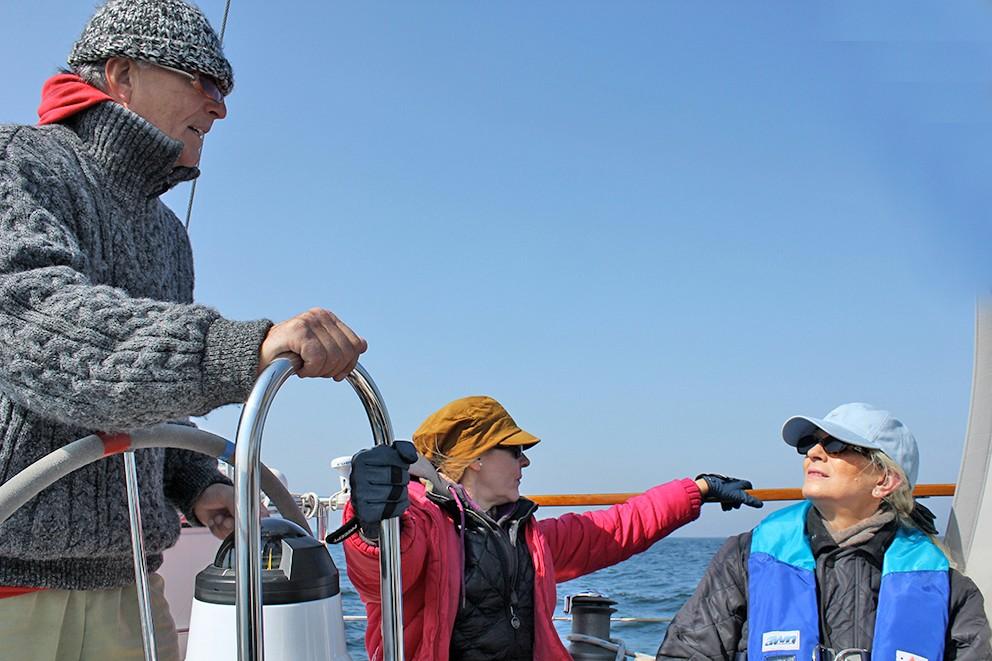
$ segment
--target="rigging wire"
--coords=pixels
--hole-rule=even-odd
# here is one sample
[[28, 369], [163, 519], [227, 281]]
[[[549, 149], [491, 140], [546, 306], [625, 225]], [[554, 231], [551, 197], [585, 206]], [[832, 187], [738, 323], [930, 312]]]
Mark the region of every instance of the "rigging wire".
[[[192, 183], [187, 207], [185, 223], [185, 228], [188, 234], [190, 224], [193, 205], [196, 189], [197, 180], [195, 178]], [[223, 45], [229, 13], [232, 0], [226, 0], [219, 38], [222, 47]]]

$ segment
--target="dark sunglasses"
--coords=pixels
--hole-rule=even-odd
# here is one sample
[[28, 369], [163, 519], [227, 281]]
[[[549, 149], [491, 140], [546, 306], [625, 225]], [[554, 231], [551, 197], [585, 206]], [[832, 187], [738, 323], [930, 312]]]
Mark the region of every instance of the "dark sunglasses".
[[514, 459], [519, 459], [524, 455], [524, 450], [522, 446], [518, 445], [506, 446], [498, 445], [497, 448], [506, 452], [510, 453]]
[[849, 449], [865, 456], [869, 456], [870, 450], [856, 445], [850, 444], [838, 439], [832, 437], [828, 437], [822, 440], [813, 435], [809, 435], [800, 438], [795, 447], [799, 454], [805, 456], [812, 448], [818, 444], [822, 446], [825, 452], [832, 455], [842, 453]]
[[154, 66], [174, 72], [186, 78], [194, 88], [206, 97], [216, 103], [224, 104], [224, 95], [218, 84], [212, 77], [200, 73], [195, 74], [176, 68], [156, 63], [149, 63]]

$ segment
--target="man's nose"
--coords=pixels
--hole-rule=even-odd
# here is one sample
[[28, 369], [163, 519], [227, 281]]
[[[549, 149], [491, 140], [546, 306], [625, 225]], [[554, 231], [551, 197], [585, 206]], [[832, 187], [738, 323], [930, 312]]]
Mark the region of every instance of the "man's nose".
[[222, 100], [218, 102], [211, 100], [207, 100], [208, 105], [207, 112], [217, 120], [224, 119], [227, 115], [226, 103]]

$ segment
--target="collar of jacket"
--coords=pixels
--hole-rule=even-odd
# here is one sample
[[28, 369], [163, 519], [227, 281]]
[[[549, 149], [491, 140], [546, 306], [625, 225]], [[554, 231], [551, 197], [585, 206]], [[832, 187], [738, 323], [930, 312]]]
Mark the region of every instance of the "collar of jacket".
[[507, 527], [517, 521], [523, 521], [534, 515], [538, 508], [537, 504], [524, 497], [519, 498], [515, 503], [505, 505], [486, 512], [479, 510], [469, 498], [464, 494], [462, 489], [456, 487], [454, 490], [444, 493], [428, 488], [426, 492], [427, 497], [456, 522], [459, 520], [459, 504], [451, 494], [457, 494], [462, 508], [466, 514], [470, 514], [496, 526]]
[[[809, 507], [806, 518], [806, 531], [814, 557], [837, 550], [839, 546], [826, 528], [821, 516], [815, 507]], [[873, 557], [881, 559], [885, 551], [891, 543], [897, 531], [899, 525], [897, 519], [881, 527], [869, 540], [855, 547], [868, 553]]]
[[105, 170], [112, 185], [129, 198], [143, 200], [157, 197], [181, 182], [191, 180], [199, 176], [199, 168], [175, 166], [183, 148], [183, 143], [168, 136], [142, 117], [116, 103], [101, 103], [66, 119], [63, 123], [78, 136], [88, 151]]

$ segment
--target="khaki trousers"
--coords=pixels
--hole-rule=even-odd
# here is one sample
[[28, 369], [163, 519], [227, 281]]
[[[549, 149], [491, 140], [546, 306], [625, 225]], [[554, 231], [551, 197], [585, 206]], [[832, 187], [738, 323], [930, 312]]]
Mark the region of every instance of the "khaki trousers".
[[[136, 586], [132, 585], [118, 589], [86, 591], [44, 590], [14, 597], [0, 599], [0, 661], [139, 661], [144, 659], [142, 636]], [[174, 623], [164, 596], [164, 579], [154, 572], [148, 576], [156, 638], [160, 661], [179, 661], [178, 641]]]

